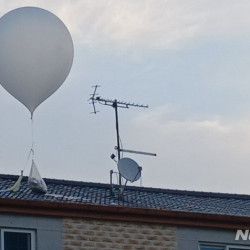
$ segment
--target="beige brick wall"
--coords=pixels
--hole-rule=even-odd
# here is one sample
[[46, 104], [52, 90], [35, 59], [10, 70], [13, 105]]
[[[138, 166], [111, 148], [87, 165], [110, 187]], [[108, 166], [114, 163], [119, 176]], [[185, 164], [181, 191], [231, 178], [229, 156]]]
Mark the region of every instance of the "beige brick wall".
[[109, 249], [121, 249], [162, 250], [176, 250], [176, 228], [170, 226], [158, 224], [113, 221], [81, 219], [72, 219], [68, 218], [63, 220], [63, 240], [64, 250]]

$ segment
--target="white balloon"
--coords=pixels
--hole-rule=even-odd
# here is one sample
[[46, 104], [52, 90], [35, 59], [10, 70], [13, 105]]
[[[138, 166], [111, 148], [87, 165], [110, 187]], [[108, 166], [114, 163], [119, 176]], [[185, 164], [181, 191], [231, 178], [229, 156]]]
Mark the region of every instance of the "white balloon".
[[22, 7], [9, 12], [0, 18], [0, 83], [7, 91], [28, 108], [32, 115], [34, 111], [39, 105], [59, 88], [65, 80], [69, 73], [72, 65], [74, 52], [72, 39], [68, 30], [61, 20], [53, 14], [43, 9], [34, 7]]

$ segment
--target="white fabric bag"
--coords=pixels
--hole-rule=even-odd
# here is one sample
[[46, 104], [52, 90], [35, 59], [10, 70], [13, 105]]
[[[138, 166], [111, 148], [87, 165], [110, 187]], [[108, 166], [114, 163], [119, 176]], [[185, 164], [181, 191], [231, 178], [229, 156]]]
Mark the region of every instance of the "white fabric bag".
[[32, 164], [30, 172], [28, 179], [28, 185], [32, 190], [33, 191], [38, 193], [45, 194], [47, 193], [47, 187], [38, 170], [34, 162], [34, 160], [32, 160]]

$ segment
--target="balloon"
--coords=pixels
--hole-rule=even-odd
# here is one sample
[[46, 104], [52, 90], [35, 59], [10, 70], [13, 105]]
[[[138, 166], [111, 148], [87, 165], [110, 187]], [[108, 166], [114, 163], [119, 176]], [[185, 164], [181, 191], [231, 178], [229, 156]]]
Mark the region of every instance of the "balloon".
[[31, 113], [31, 117], [34, 111], [39, 105], [59, 88], [65, 80], [69, 73], [72, 65], [74, 52], [72, 39], [68, 30], [61, 20], [53, 14], [43, 9], [34, 7], [22, 7], [9, 12], [0, 18], [0, 83], [9, 93], [26, 106]]

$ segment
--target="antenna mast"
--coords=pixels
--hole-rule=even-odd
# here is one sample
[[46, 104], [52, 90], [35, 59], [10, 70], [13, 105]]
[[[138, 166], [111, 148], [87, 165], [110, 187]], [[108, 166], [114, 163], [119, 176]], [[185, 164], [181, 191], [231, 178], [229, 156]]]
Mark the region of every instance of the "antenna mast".
[[[98, 111], [96, 110], [95, 103], [99, 102], [97, 103], [104, 105], [113, 107], [115, 111], [115, 122], [116, 128], [117, 146], [114, 148], [117, 150], [118, 154], [118, 163], [121, 158], [121, 151], [130, 153], [143, 154], [147, 155], [156, 156], [156, 154], [143, 152], [130, 150], [121, 149], [120, 144], [119, 128], [118, 115], [118, 108], [125, 108], [127, 109], [131, 107], [146, 108], [148, 108], [148, 105], [138, 104], [133, 103], [129, 102], [118, 101], [117, 99], [111, 100], [113, 99], [107, 99], [103, 98], [96, 93], [97, 88], [101, 86], [98, 85], [94, 85], [96, 86], [93, 86], [94, 90], [93, 94], [90, 95], [92, 96], [88, 99], [92, 101], [91, 103], [93, 106], [94, 111], [92, 113], [96, 114]], [[119, 172], [119, 185], [121, 185], [121, 175]]]

